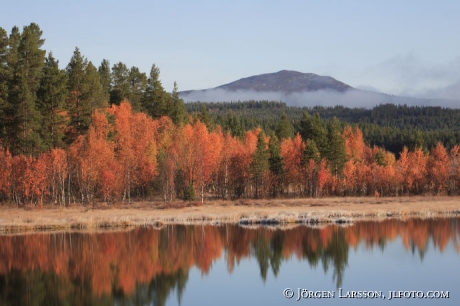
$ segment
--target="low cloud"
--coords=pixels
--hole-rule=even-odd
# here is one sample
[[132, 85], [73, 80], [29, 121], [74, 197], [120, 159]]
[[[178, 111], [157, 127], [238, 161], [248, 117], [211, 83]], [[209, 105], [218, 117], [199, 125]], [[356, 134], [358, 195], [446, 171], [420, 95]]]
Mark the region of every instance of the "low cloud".
[[[357, 90], [350, 90], [343, 92], [339, 92], [331, 90], [321, 90], [309, 92], [297, 92], [293, 93], [271, 92], [245, 91], [230, 91], [222, 89], [211, 89], [207, 90], [195, 91], [181, 94], [182, 98], [187, 102], [230, 102], [254, 100], [260, 100], [279, 101], [286, 102], [288, 106], [306, 107], [319, 106], [335, 106], [340, 105], [353, 108], [354, 107], [371, 108], [377, 105], [387, 103], [413, 105], [436, 106], [441, 106], [455, 108], [460, 108], [460, 101], [456, 100], [430, 99], [425, 99], [410, 97], [404, 97], [388, 95], [369, 91]], [[460, 89], [460, 85], [456, 90]]]
[[[423, 98], [432, 98], [459, 99], [458, 90], [452, 90], [451, 87], [460, 82], [460, 76], [458, 72], [460, 69], [460, 57], [436, 63], [428, 63], [421, 60], [418, 56], [413, 53], [395, 56], [381, 63], [368, 68], [361, 72], [355, 79], [355, 83], [360, 84], [356, 88], [376, 87], [381, 92], [402, 96], [407, 96]], [[367, 83], [370, 79], [372, 84]]]

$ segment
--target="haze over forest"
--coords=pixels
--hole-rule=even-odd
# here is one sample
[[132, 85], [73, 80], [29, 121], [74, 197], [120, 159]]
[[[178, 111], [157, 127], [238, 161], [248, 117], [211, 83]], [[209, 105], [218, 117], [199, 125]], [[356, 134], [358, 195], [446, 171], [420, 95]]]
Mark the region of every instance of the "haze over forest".
[[[358, 89], [328, 76], [321, 76], [311, 73], [302, 73], [295, 71], [282, 70], [278, 72], [258, 75], [248, 77], [210, 89], [182, 91], [180, 96], [187, 102], [223, 102], [257, 100], [280, 101], [285, 102], [290, 106], [304, 107], [321, 106], [333, 106], [340, 105], [353, 108], [358, 107], [371, 108], [380, 104], [397, 104], [413, 106], [439, 106], [453, 108], [460, 108], [460, 83], [452, 85], [442, 91], [434, 92], [432, 99], [397, 96], [371, 91]], [[445, 99], [446, 96], [455, 98]]]

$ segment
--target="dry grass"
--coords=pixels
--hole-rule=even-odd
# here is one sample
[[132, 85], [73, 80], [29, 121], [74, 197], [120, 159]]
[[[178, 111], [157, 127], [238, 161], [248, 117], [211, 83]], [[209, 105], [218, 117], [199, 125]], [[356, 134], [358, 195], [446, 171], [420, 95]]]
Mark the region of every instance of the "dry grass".
[[460, 214], [460, 197], [403, 197], [383, 198], [347, 197], [304, 199], [296, 199], [215, 201], [202, 203], [186, 203], [180, 202], [169, 204], [154, 202], [136, 202], [129, 204], [120, 204], [114, 205], [100, 204], [93, 206], [49, 207], [42, 209], [30, 209], [6, 207], [0, 208], [0, 231], [6, 232], [15, 231], [56, 230], [89, 230], [119, 228], [125, 228], [133, 226], [161, 226], [165, 224], [203, 224], [238, 223], [249, 225], [257, 224], [272, 225], [303, 223], [314, 224], [327, 222], [348, 223], [356, 220], [415, 217], [434, 217]]

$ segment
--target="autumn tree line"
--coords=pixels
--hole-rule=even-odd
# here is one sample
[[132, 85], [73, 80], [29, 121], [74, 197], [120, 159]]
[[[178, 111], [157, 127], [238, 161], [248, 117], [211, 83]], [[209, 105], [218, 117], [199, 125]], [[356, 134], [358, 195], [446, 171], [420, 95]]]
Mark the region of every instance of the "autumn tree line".
[[421, 194], [457, 194], [460, 186], [459, 148], [456, 144], [448, 151], [441, 142], [429, 150], [421, 145], [403, 149], [398, 156], [382, 147], [366, 145], [361, 129], [346, 125], [335, 118], [326, 122], [317, 114], [312, 116], [305, 112], [296, 129], [285, 115], [281, 117], [274, 132], [265, 133], [261, 128], [246, 130], [239, 126], [237, 118], [225, 125], [214, 124], [206, 108], [193, 115], [187, 114], [176, 85], [170, 94], [164, 90], [159, 77], [159, 69], [153, 64], [149, 77], [134, 66], [129, 69], [121, 62], [110, 67], [105, 59], [97, 69], [77, 48], [65, 69], [59, 69], [58, 61], [41, 49], [44, 42], [40, 28], [32, 23], [21, 31], [15, 26], [9, 35], [0, 28], [0, 173], [0, 201], [9, 203], [41, 205], [46, 203], [64, 205], [75, 203], [88, 204], [98, 200], [110, 203], [135, 199], [159, 199], [163, 201], [250, 198], [343, 196], [391, 196]]
[[97, 109], [119, 104], [123, 99], [129, 99], [134, 110], [144, 112], [155, 118], [167, 115], [177, 124], [186, 120], [188, 116], [183, 102], [179, 97], [177, 85], [175, 85], [171, 94], [165, 91], [160, 80], [158, 67], [152, 65], [149, 76], [142, 72], [136, 67], [128, 68], [122, 61], [111, 66], [106, 59], [97, 67], [82, 55], [77, 47], [65, 69], [60, 69], [58, 60], [54, 58], [51, 52], [47, 54], [42, 48], [44, 41], [41, 29], [34, 23], [24, 27], [22, 33], [18, 27], [13, 27], [9, 36], [4, 29], [0, 28], [0, 137], [2, 146], [15, 155], [35, 156], [55, 148], [67, 148], [81, 135], [87, 134], [91, 121], [93, 112]]
[[460, 109], [456, 109], [433, 106], [416, 106], [385, 104], [378, 105], [372, 108], [352, 108], [338, 105], [333, 107], [321, 106], [305, 106], [301, 107], [289, 106], [285, 102], [264, 100], [260, 101], [250, 100], [248, 101], [214, 102], [190, 102], [186, 104], [187, 110], [192, 113], [202, 113], [202, 109], [206, 109], [213, 124], [220, 125], [225, 129], [230, 129], [234, 135], [244, 135], [244, 131], [260, 127], [268, 134], [276, 132], [279, 120], [285, 114], [293, 126], [295, 131], [299, 130], [299, 125], [305, 112], [311, 115], [319, 114], [322, 119], [331, 120], [335, 117], [341, 121], [358, 127], [362, 130], [365, 141], [368, 145], [382, 147], [398, 156], [405, 146], [412, 150], [418, 147], [429, 150], [440, 142], [449, 150], [460, 142]]

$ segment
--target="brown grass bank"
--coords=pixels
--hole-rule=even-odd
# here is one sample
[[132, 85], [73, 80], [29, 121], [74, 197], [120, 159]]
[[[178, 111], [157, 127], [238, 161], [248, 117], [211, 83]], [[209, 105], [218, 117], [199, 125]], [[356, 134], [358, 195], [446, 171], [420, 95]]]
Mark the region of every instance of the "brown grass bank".
[[460, 215], [460, 197], [424, 197], [403, 197], [383, 198], [345, 197], [310, 199], [286, 199], [219, 201], [206, 202], [202, 205], [186, 205], [186, 203], [175, 203], [168, 205], [157, 202], [136, 202], [129, 204], [118, 204], [114, 205], [100, 204], [93, 206], [76, 205], [68, 207], [61, 207], [57, 206], [40, 209], [9, 207], [0, 208], [0, 232], [44, 230], [97, 229], [120, 228], [134, 226], [161, 226], [165, 224], [197, 224], [210, 223], [214, 224], [225, 223], [258, 224], [317, 223], [332, 222], [343, 223], [369, 219], [401, 218], [414, 217], [438, 217]]

